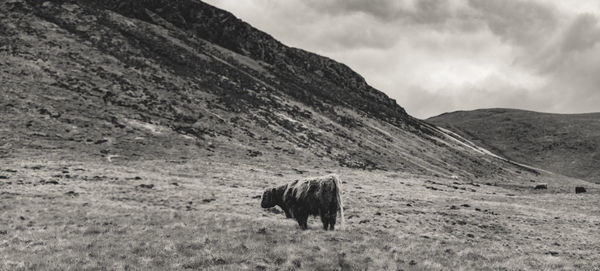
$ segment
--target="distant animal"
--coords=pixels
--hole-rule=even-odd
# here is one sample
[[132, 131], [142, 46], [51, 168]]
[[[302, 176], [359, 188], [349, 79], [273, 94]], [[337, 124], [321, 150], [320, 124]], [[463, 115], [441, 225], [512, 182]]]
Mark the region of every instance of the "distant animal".
[[543, 183], [539, 184], [538, 184], [533, 188], [536, 190], [542, 190], [547, 189], [547, 184]]
[[337, 211], [340, 210], [341, 225], [344, 225], [343, 203], [341, 197], [342, 191], [339, 179], [336, 175], [329, 175], [325, 176], [309, 178], [294, 181], [288, 184], [266, 189], [263, 194], [261, 204], [261, 208], [269, 208], [277, 206], [281, 207], [287, 218], [295, 218], [302, 229], [308, 229], [307, 220], [309, 215], [320, 216], [324, 230], [334, 230], [336, 222]]
[[575, 188], [575, 193], [577, 194], [581, 193], [585, 193], [586, 191], [585, 187], [579, 187], [579, 186]]

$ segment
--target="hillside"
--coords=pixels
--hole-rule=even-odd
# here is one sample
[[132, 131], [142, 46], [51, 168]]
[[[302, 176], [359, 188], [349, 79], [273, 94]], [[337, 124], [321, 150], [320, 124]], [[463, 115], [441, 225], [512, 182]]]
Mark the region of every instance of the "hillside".
[[286, 161], [292, 167], [309, 161], [354, 168], [395, 170], [434, 175], [473, 178], [500, 176], [520, 178], [517, 167], [477, 151], [435, 128], [410, 116], [393, 100], [367, 84], [363, 78], [341, 63], [298, 49], [288, 47], [226, 12], [199, 1], [85, 1], [41, 1], [11, 0], [1, 4], [0, 57], [2, 87], [0, 136], [3, 141], [0, 151], [3, 158], [43, 155], [67, 158], [105, 159], [116, 162], [158, 158], [183, 159], [213, 155], [229, 158], [264, 160], [274, 158]]
[[600, 113], [578, 114], [552, 114], [510, 109], [483, 109], [471, 111], [460, 111], [444, 114], [428, 119], [427, 121], [454, 131], [471, 140], [510, 159], [561, 174], [600, 183]]

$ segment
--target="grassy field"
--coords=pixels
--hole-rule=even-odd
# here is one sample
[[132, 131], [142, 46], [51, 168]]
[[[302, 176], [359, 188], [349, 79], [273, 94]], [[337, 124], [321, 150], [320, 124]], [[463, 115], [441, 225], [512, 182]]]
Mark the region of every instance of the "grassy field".
[[[246, 270], [555, 270], [600, 270], [600, 192], [597, 186], [588, 185], [588, 194], [574, 194], [570, 187], [558, 187], [551, 181], [549, 189], [541, 192], [517, 186], [508, 188], [495, 185], [493, 181], [469, 181], [424, 177], [395, 172], [355, 170], [314, 166], [292, 169], [286, 165], [262, 166], [257, 163], [223, 163], [216, 160], [123, 162], [23, 160], [5, 160], [0, 169], [0, 269], [5, 270]], [[332, 232], [322, 231], [319, 219], [309, 219], [309, 230], [301, 231], [293, 220], [288, 219], [277, 209], [261, 209], [259, 197], [265, 187], [308, 176], [332, 173], [338, 173], [343, 181], [346, 221], [345, 229]]]

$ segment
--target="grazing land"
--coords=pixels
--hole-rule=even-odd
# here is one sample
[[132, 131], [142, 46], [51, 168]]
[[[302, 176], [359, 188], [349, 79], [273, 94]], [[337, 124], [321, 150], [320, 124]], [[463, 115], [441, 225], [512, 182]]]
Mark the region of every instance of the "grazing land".
[[[599, 187], [588, 183], [588, 193], [574, 194], [574, 186], [583, 183], [576, 180], [566, 181], [555, 175], [541, 176], [548, 181], [548, 190], [532, 190], [529, 184], [504, 186], [485, 180], [468, 181], [423, 176], [391, 171], [367, 171], [336, 167], [322, 168], [316, 163], [293, 169], [284, 165], [246, 161], [224, 163], [215, 156], [200, 160], [162, 160], [119, 162], [95, 161], [56, 161], [41, 159], [7, 159], [0, 170], [0, 198], [2, 209], [0, 217], [0, 269], [5, 270], [102, 270], [106, 269], [125, 270], [276, 270], [438, 270], [459, 269], [482, 270], [593, 270], [599, 268], [600, 232]], [[343, 181], [346, 223], [343, 230], [323, 231], [317, 218], [309, 219], [309, 230], [301, 231], [293, 219], [286, 219], [280, 209], [260, 209], [260, 195], [265, 187], [284, 183], [295, 178], [332, 173], [340, 174]]]

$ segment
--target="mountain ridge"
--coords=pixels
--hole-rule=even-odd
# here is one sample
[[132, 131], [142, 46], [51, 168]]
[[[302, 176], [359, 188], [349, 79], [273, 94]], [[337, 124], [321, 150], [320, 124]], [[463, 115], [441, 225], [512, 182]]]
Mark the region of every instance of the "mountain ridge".
[[[372, 114], [385, 113], [385, 117], [397, 118], [406, 122], [409, 118], [404, 109], [386, 95], [368, 85], [364, 78], [344, 64], [335, 61], [329, 58], [311, 53], [301, 49], [289, 47], [276, 40], [270, 35], [253, 27], [226, 11], [217, 9], [201, 1], [182, 1], [148, 0], [134, 2], [112, 1], [102, 2], [102, 5], [116, 12], [133, 16], [141, 20], [152, 21], [152, 16], [148, 14], [149, 10], [160, 16], [165, 18], [176, 26], [185, 29], [190, 29], [202, 39], [209, 40], [232, 51], [269, 64], [279, 71], [290, 71], [290, 73], [295, 74], [294, 68], [301, 67], [315, 78], [315, 73], [319, 77], [325, 77], [348, 90], [344, 94], [351, 94], [347, 98], [337, 92], [332, 96], [352, 106], [357, 106]], [[368, 105], [363, 107], [357, 103], [351, 103], [357, 98]], [[287, 93], [301, 98], [304, 93]], [[374, 98], [373, 102], [364, 99], [365, 96]], [[321, 95], [327, 95], [327, 93], [312, 91]], [[373, 103], [376, 103], [377, 109], [373, 110]], [[392, 120], [396, 125], [401, 122]], [[354, 95], [357, 91], [361, 95]], [[200, 19], [203, 23], [197, 23]]]
[[550, 115], [564, 116], [591, 115], [600, 115], [600, 112], [595, 112], [573, 113], [563, 113], [545, 112], [532, 110], [515, 108], [503, 107], [495, 107], [491, 108], [482, 108], [470, 110], [458, 110], [446, 112], [433, 116], [427, 118], [424, 120], [437, 118], [446, 115], [464, 112], [474, 112], [483, 111], [500, 112], [500, 113], [508, 111], [519, 112], [534, 113]]

